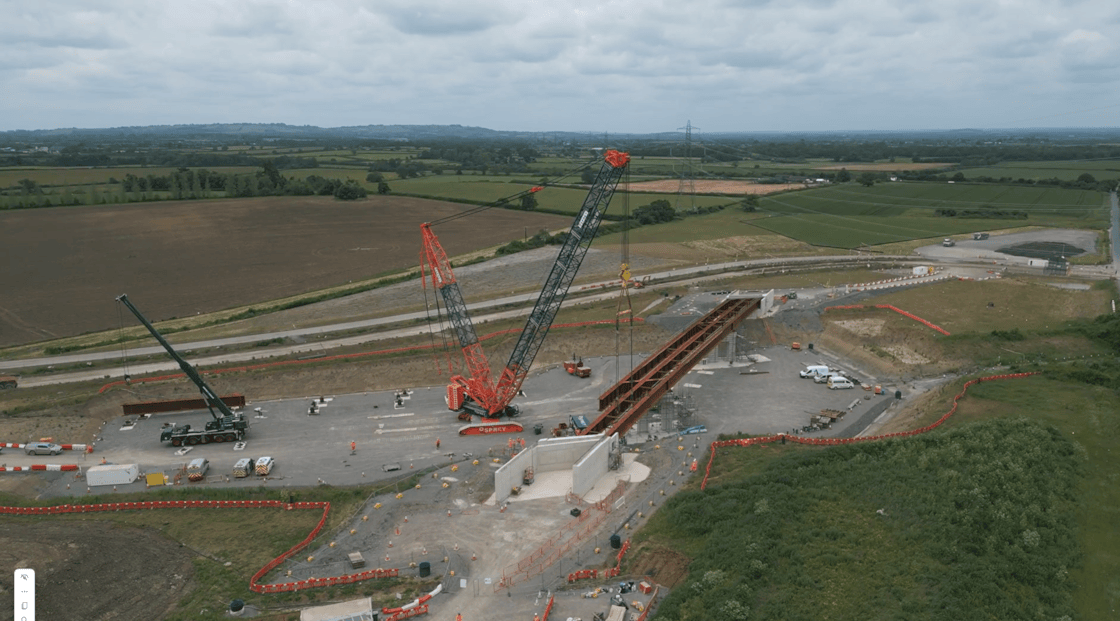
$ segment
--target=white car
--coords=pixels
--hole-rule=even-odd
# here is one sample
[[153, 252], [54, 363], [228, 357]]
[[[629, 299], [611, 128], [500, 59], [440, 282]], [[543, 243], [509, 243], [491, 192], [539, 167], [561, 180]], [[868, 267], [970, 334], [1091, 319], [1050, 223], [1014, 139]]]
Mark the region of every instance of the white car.
[[63, 449], [60, 445], [46, 442], [36, 442], [25, 444], [25, 450], [28, 455], [57, 455], [62, 453]]

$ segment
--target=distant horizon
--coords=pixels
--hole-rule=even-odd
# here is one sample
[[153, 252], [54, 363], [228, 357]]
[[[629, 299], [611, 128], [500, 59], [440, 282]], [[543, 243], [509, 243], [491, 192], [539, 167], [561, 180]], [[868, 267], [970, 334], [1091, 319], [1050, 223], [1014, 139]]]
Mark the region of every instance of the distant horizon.
[[877, 3], [860, 0], [699, 0], [686, 6], [667, 0], [534, 0], [410, 0], [224, 3], [206, 0], [199, 3], [57, 0], [49, 3], [15, 3], [0, 24], [0, 73], [6, 92], [0, 100], [0, 131], [33, 131], [238, 122], [247, 119], [324, 128], [360, 127], [385, 118], [404, 127], [440, 123], [508, 132], [642, 135], [674, 133], [690, 122], [695, 134], [908, 133], [974, 128], [998, 132], [1038, 131], [1042, 128], [1120, 128], [1120, 41], [1113, 34], [1120, 23], [1120, 9], [1104, 0], [987, 2]]
[[[340, 131], [348, 129], [377, 128], [458, 128], [508, 134], [541, 134], [624, 135], [634, 136], [676, 134], [684, 135], [684, 129], [642, 132], [623, 131], [545, 129], [538, 130], [522, 129], [498, 129], [482, 125], [471, 125], [459, 123], [372, 123], [356, 125], [326, 125], [300, 124], [277, 121], [237, 121], [225, 122], [216, 121], [212, 122], [87, 126], [67, 126], [36, 128], [24, 128], [0, 130], [0, 135], [22, 133], [63, 132], [71, 131], [88, 132], [120, 130], [148, 130], [162, 128], [179, 128], [237, 126], [264, 127], [273, 126], [309, 130]], [[1003, 132], [1012, 133], [1035, 132], [1063, 132], [1120, 131], [1120, 125], [1090, 126], [1070, 126], [976, 127], [972, 126], [893, 129], [859, 128], [835, 129], [790, 129], [786, 130], [766, 129], [747, 129], [708, 131], [692, 128], [693, 136], [739, 134], [843, 134], [850, 133], [885, 134], [977, 132]]]

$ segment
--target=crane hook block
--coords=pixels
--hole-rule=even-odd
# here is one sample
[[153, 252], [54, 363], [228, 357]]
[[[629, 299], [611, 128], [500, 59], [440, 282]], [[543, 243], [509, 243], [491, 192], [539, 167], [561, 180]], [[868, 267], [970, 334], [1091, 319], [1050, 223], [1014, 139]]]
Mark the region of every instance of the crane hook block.
[[605, 154], [604, 159], [613, 167], [617, 169], [626, 166], [630, 159], [630, 157], [628, 153], [612, 150], [608, 150]]

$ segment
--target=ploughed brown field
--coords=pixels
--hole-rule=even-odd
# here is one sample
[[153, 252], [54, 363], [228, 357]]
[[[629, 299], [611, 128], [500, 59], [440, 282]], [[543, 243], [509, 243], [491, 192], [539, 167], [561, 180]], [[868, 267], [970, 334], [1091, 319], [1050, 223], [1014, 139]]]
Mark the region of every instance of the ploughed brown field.
[[[369, 278], [382, 273], [416, 267], [421, 246], [419, 224], [464, 211], [469, 207], [454, 203], [402, 197], [376, 196], [350, 202], [325, 197], [269, 197], [223, 200], [150, 202], [133, 204], [0, 211], [0, 244], [3, 260], [0, 275], [0, 347], [119, 327], [116, 297], [123, 292], [153, 321], [246, 305]], [[571, 223], [568, 217], [493, 209], [432, 227], [450, 256], [503, 244], [543, 228], [565, 228]], [[133, 325], [136, 321], [124, 310], [124, 325]]]

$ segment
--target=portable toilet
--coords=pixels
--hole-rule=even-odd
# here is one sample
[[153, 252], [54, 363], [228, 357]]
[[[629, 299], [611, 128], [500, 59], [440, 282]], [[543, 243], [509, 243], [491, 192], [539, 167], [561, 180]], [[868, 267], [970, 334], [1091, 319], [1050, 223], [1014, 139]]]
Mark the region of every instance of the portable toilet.
[[274, 465], [275, 461], [269, 456], [262, 456], [256, 460], [255, 471], [257, 475], [264, 476], [269, 474]]

